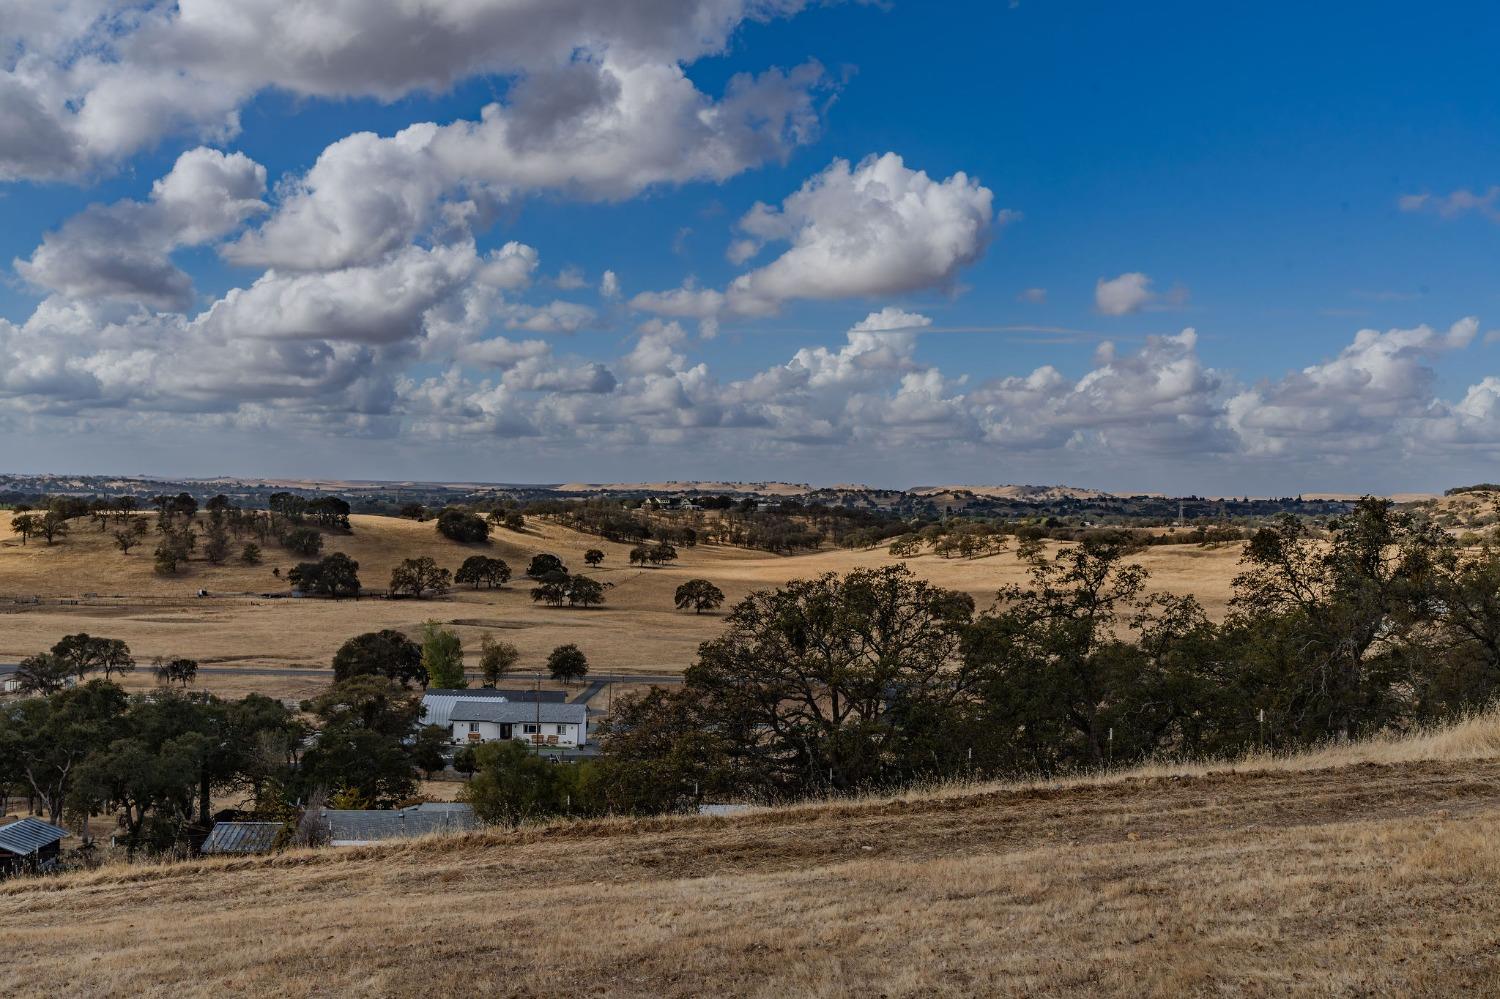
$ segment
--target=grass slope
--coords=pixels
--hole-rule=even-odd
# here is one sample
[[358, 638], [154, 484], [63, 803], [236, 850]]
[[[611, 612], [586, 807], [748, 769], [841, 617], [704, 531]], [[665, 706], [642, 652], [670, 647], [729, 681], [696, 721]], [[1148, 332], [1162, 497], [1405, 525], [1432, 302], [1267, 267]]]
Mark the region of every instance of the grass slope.
[[1248, 760], [1233, 768], [1156, 767], [1071, 782], [944, 788], [925, 794], [767, 810], [736, 817], [578, 823], [410, 842], [381, 848], [295, 853], [272, 858], [127, 868], [0, 885], [0, 995], [702, 995], [1061, 995], [1065, 994], [1444, 995], [1493, 991], [1500, 983], [1500, 854], [1500, 717], [1490, 715], [1422, 737], [1358, 744], [1290, 758]]

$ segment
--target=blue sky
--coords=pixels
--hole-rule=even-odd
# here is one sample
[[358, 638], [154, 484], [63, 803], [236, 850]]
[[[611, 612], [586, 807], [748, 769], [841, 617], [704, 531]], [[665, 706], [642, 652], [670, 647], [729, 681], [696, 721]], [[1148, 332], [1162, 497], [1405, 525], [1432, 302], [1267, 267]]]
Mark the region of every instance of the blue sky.
[[[282, 0], [252, 0], [231, 31], [215, 0], [146, 6], [138, 18], [110, 0], [73, 0], [1, 28], [0, 129], [0, 258], [15, 262], [0, 290], [1, 464], [23, 470], [555, 481], [725, 477], [890, 485], [1061, 481], [1110, 489], [1234, 493], [1431, 490], [1492, 475], [1500, 434], [1494, 271], [1500, 131], [1488, 70], [1500, 14], [1483, 6], [1113, 4], [895, 1], [887, 4], [672, 0], [475, 3], [474, 23], [411, 25], [395, 3], [331, 4], [313, 43]], [[488, 108], [506, 123], [500, 137], [478, 125]], [[757, 253], [731, 260], [725, 251], [750, 237]]]

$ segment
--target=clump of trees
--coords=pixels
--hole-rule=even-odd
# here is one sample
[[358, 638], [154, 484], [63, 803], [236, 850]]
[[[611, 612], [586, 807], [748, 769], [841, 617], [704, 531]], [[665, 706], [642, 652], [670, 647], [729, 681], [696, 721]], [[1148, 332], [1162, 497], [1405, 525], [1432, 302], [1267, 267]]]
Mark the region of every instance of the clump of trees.
[[113, 682], [99, 678], [45, 697], [26, 698], [0, 708], [0, 780], [21, 784], [55, 824], [66, 814], [82, 817], [83, 836], [89, 837], [89, 816], [108, 811], [118, 816], [117, 834], [129, 854], [187, 850], [193, 830], [207, 831], [214, 792], [243, 791], [269, 810], [296, 782], [296, 756], [304, 728], [280, 702], [255, 694], [230, 703], [205, 695], [190, 695], [165, 687], [147, 695], [128, 696]]
[[[309, 498], [283, 492], [271, 494], [266, 511], [243, 510], [222, 493], [201, 503], [191, 494], [183, 492], [173, 495], [161, 494], [150, 499], [159, 539], [153, 551], [153, 568], [161, 575], [178, 575], [196, 555], [214, 566], [228, 562], [241, 541], [241, 562], [258, 564], [262, 545], [272, 539], [303, 559], [317, 558], [323, 548], [323, 531], [350, 531], [350, 503], [338, 497], [325, 495]], [[114, 546], [125, 556], [146, 543], [151, 518], [137, 515], [142, 506], [135, 496], [81, 498], [72, 495], [47, 498], [44, 510], [17, 505], [10, 527], [27, 544], [32, 537], [41, 537], [51, 546], [69, 535], [74, 521], [91, 517], [101, 533], [108, 533]], [[255, 539], [244, 543], [246, 534]]]
[[390, 807], [410, 797], [416, 789], [416, 753], [420, 748], [412, 738], [422, 712], [420, 698], [401, 684], [379, 676], [365, 675], [335, 683], [329, 690], [304, 704], [304, 710], [318, 720], [319, 727], [296, 772], [296, 787], [326, 789], [333, 807], [350, 808]]
[[287, 579], [295, 590], [308, 595], [334, 597], [357, 597], [362, 589], [358, 576], [359, 563], [343, 553], [336, 552], [316, 562], [299, 563], [288, 572]]
[[282, 538], [283, 547], [293, 554], [308, 558], [316, 556], [320, 553], [323, 543], [322, 535], [315, 529], [310, 527], [300, 527], [288, 531]]
[[642, 545], [634, 547], [629, 554], [629, 562], [633, 565], [644, 565], [661, 566], [677, 560], [678, 553], [674, 545], [664, 542], [660, 542], [654, 545]]
[[571, 575], [561, 572], [552, 574], [531, 590], [532, 602], [546, 603], [550, 606], [591, 607], [602, 605], [605, 601], [606, 590], [609, 585], [582, 575]]
[[124, 554], [128, 554], [130, 550], [143, 542], [149, 531], [146, 521], [136, 518], [129, 521], [128, 526], [113, 531], [112, 536], [115, 546]]
[[24, 658], [18, 665], [16, 679], [22, 693], [48, 695], [61, 690], [71, 683], [82, 682], [92, 673], [102, 672], [107, 681], [115, 675], [132, 672], [137, 667], [127, 644], [121, 640], [91, 636], [85, 632], [65, 636], [52, 646], [48, 652]]
[[436, 526], [439, 533], [448, 539], [463, 543], [481, 543], [488, 542], [490, 527], [485, 519], [468, 510], [456, 507], [449, 507], [440, 512], [437, 518]]
[[454, 575], [454, 582], [463, 585], [468, 585], [475, 589], [503, 587], [511, 578], [511, 569], [504, 560], [481, 555], [475, 555], [467, 558]]
[[195, 681], [198, 670], [198, 661], [189, 658], [179, 657], [168, 660], [157, 656], [153, 663], [154, 672], [159, 682], [167, 686], [178, 685], [184, 690]]
[[497, 509], [489, 512], [486, 519], [492, 527], [503, 527], [508, 530], [519, 532], [525, 529], [525, 519], [522, 513], [516, 510], [507, 510]]

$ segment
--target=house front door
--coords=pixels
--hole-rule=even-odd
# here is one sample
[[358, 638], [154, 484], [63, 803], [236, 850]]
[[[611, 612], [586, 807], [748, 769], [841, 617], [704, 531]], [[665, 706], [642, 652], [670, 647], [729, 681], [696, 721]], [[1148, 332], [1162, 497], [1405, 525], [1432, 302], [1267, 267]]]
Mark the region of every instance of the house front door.
[[500, 740], [511, 740], [513, 737], [513, 725], [508, 723], [499, 724]]

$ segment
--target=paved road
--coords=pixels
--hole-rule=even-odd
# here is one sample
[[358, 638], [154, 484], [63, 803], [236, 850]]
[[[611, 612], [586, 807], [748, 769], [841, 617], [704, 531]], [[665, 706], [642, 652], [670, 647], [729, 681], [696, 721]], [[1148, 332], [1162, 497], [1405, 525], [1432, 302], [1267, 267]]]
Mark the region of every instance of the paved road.
[[[319, 668], [202, 666], [198, 670], [198, 675], [213, 676], [267, 676], [317, 679], [331, 674], [330, 670]], [[589, 675], [590, 686], [573, 701], [578, 702], [585, 701], [600, 692], [610, 683], [677, 684], [683, 682], [682, 674], [593, 673]], [[15, 672], [18, 664], [0, 662], [0, 676]], [[507, 678], [513, 681], [529, 680], [534, 674], [519, 673]], [[480, 679], [479, 674], [470, 672], [468, 676], [472, 679]]]

